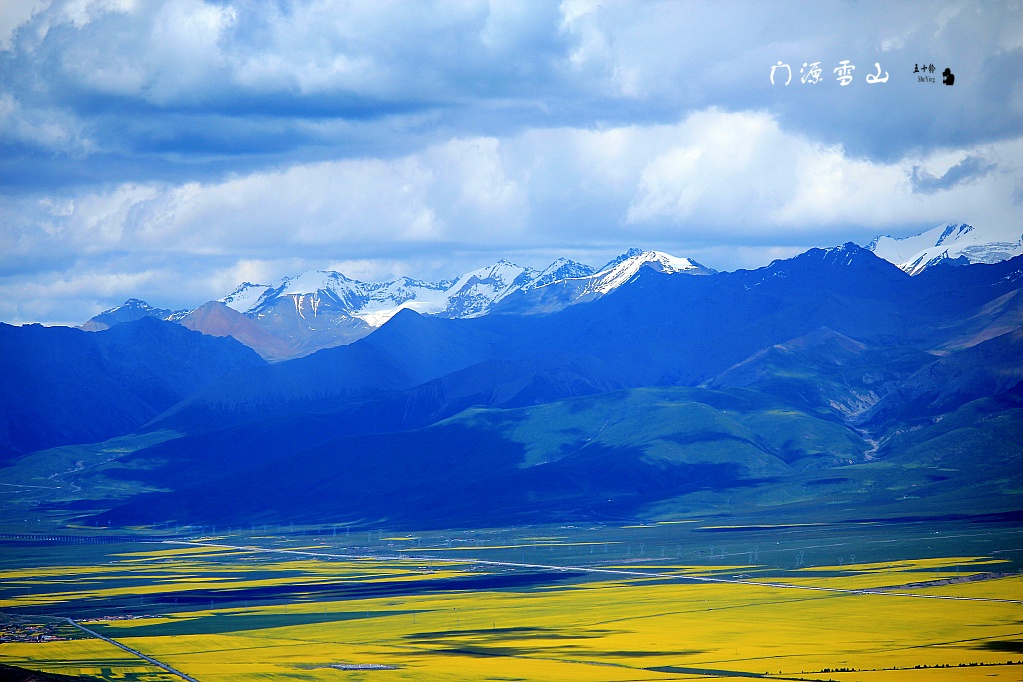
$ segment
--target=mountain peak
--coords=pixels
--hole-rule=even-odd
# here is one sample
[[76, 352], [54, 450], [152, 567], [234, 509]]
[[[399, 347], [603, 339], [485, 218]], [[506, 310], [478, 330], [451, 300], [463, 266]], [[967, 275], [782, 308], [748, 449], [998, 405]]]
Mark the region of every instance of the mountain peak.
[[594, 274], [594, 269], [589, 266], [560, 256], [537, 275], [535, 279], [522, 288], [527, 289], [534, 289], [564, 280], [585, 278]]
[[264, 284], [257, 284], [246, 281], [239, 285], [230, 294], [218, 300], [235, 310], [244, 313], [254, 307], [260, 298], [272, 286]]
[[611, 268], [629, 259], [644, 253], [643, 249], [632, 247], [622, 254], [613, 259], [598, 269], [598, 272], [602, 272]]
[[975, 229], [971, 226], [966, 224], [962, 224], [958, 226], [954, 224], [950, 224], [945, 229], [934, 245], [939, 246], [946, 242], [954, 242]]
[[422, 314], [454, 318], [474, 317], [485, 314], [514, 292], [532, 290], [559, 282], [576, 282], [573, 286], [589, 292], [585, 297], [570, 297], [570, 302], [580, 302], [605, 293], [627, 281], [643, 266], [667, 273], [709, 274], [713, 271], [688, 258], [679, 258], [663, 252], [631, 248], [602, 269], [603, 280], [596, 282], [595, 268], [564, 258], [558, 258], [542, 271], [520, 266], [505, 258], [463, 274], [455, 279], [433, 282], [426, 282], [404, 276], [388, 282], [362, 282], [332, 270], [310, 270], [295, 276], [284, 277], [269, 285], [244, 282], [218, 301], [287, 337], [292, 344], [308, 334], [325, 334], [341, 343], [348, 343], [376, 329], [398, 312], [406, 309]]
[[79, 327], [85, 331], [101, 331], [110, 328], [119, 323], [133, 321], [148, 317], [152, 317], [168, 321], [178, 321], [188, 314], [189, 310], [175, 310], [155, 308], [143, 300], [134, 297], [128, 299], [121, 305], [104, 311], [91, 318]]
[[617, 263], [601, 270], [594, 276], [588, 290], [595, 293], [605, 294], [631, 280], [644, 266], [665, 274], [684, 273], [694, 275], [712, 275], [715, 271], [700, 264], [692, 259], [674, 256], [660, 251], [642, 251], [638, 249], [631, 249], [623, 255], [629, 257], [616, 259]]
[[834, 257], [844, 256], [849, 258], [853, 258], [862, 253], [867, 253], [868, 250], [850, 241], [836, 246], [826, 247], [822, 250], [827, 254], [830, 254]]
[[[869, 250], [852, 242], [847, 242], [836, 246], [813, 248], [793, 258], [791, 262], [821, 262], [831, 265], [849, 266], [859, 263], [877, 262], [879, 258]], [[791, 261], [775, 261], [779, 262], [789, 262]]]
[[1023, 254], [1023, 237], [1018, 237], [1018, 233], [1003, 229], [977, 228], [968, 224], [952, 223], [938, 226], [915, 236], [901, 238], [882, 235], [875, 237], [865, 248], [914, 276], [937, 263], [967, 264], [972, 263], [995, 263]]
[[350, 289], [349, 284], [358, 282], [349, 278], [342, 273], [331, 270], [310, 270], [293, 277], [284, 277], [279, 283], [272, 285], [272, 289], [280, 289], [277, 295], [291, 295], [314, 294], [320, 291], [336, 292], [340, 289]]
[[222, 301], [211, 301], [204, 304], [181, 319], [180, 324], [189, 329], [211, 336], [223, 337], [230, 336], [253, 349], [266, 360], [284, 359], [294, 354], [294, 349], [285, 341], [274, 336], [255, 322]]

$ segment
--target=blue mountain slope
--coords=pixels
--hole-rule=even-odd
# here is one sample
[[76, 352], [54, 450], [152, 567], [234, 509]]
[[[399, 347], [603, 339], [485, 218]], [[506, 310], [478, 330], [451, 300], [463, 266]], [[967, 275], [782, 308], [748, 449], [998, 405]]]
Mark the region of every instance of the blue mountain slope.
[[[899, 346], [910, 356], [939, 346], [977, 322], [983, 303], [1015, 291], [1013, 275], [1023, 269], [1023, 261], [954, 269], [954, 280], [912, 278], [868, 251], [849, 245], [839, 249], [813, 251], [759, 270], [698, 277], [669, 276], [650, 271], [602, 299], [544, 316], [493, 315], [464, 321], [425, 317], [405, 310], [369, 337], [347, 346], [325, 350], [308, 357], [227, 376], [173, 409], [153, 425], [194, 433], [231, 424], [266, 424], [271, 415], [336, 412], [352, 433], [421, 427], [471, 405], [517, 406], [627, 387], [662, 385], [695, 385], [708, 381], [758, 352], [824, 328], [879, 348]], [[962, 276], [974, 269], [976, 282]]]
[[210, 381], [214, 377], [230, 372], [255, 369], [266, 364], [254, 352], [232, 339], [208, 337], [153, 317], [144, 317], [136, 321], [121, 323], [106, 331], [90, 332], [62, 327], [0, 325], [0, 458], [64, 444], [94, 442], [129, 433]]
[[353, 405], [403, 391], [487, 359], [495, 354], [494, 346], [500, 339], [493, 333], [475, 328], [463, 320], [422, 316], [404, 309], [373, 334], [350, 345], [327, 349], [299, 359], [239, 371], [223, 376], [161, 416], [150, 428], [173, 428], [193, 432], [230, 423], [261, 422], [276, 414], [310, 411], [317, 413], [348, 408]]
[[[197, 452], [187, 481], [179, 465], [174, 472], [161, 452], [135, 454], [132, 475], [146, 483], [167, 485], [170, 476], [178, 476], [173, 494], [152, 494], [99, 517], [100, 522], [136, 523], [159, 518], [192, 523], [211, 518], [225, 524], [285, 518], [297, 521], [330, 518], [373, 523], [381, 520], [410, 527], [541, 522], [550, 520], [627, 518], [649, 502], [702, 490], [728, 490], [830, 464], [837, 458], [859, 458], [868, 447], [852, 431], [813, 417], [785, 412], [777, 401], [747, 393], [732, 395], [703, 390], [674, 388], [621, 391], [512, 410], [471, 410], [424, 429], [344, 437], [276, 459], [248, 460], [244, 465], [213, 478]], [[805, 437], [793, 438], [778, 426], [798, 422]]]

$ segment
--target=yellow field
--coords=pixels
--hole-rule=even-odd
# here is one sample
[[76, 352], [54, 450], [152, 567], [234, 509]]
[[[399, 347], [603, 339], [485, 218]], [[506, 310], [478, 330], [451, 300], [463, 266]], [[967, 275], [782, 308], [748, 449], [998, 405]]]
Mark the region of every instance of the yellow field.
[[65, 675], [86, 675], [115, 680], [139, 680], [143, 682], [182, 682], [180, 678], [164, 671], [101, 640], [85, 639], [42, 643], [0, 643], [0, 662]]
[[[297, 599], [285, 605], [199, 610], [162, 617], [110, 622], [92, 627], [204, 682], [241, 682], [245, 680], [609, 680], [748, 679], [749, 673], [789, 679], [897, 682], [941, 680], [1023, 680], [1023, 666], [1004, 663], [1022, 660], [1023, 605], [989, 600], [1023, 598], [1023, 579], [1012, 577], [926, 588], [895, 587], [890, 594], [862, 594], [729, 583], [687, 583], [641, 579], [602, 580], [549, 587], [475, 591], [414, 591], [387, 597], [326, 600]], [[393, 586], [470, 575], [463, 565], [447, 565], [433, 573], [414, 562], [283, 560], [276, 556], [255, 563], [251, 552], [197, 549], [124, 554], [114, 564], [66, 569], [73, 582], [6, 600], [1, 606], [49, 603], [72, 595], [113, 596], [133, 587], [102, 587], [105, 576], [151, 577], [150, 592], [195, 589], [198, 576], [211, 575], [201, 588], [354, 582]], [[0, 645], [0, 662], [60, 672], [161, 681], [170, 677], [100, 640]], [[885, 585], [902, 586], [949, 575], [948, 566], [959, 565], [960, 576], [998, 568], [981, 557], [818, 568], [817, 572], [833, 571], [838, 577], [792, 577], [782, 581], [794, 586], [857, 590]], [[8, 571], [2, 580], [32, 582], [55, 572]], [[622, 568], [696, 574], [699, 566], [628, 566]], [[953, 595], [960, 600], [913, 598], [908, 594]], [[383, 669], [350, 669], [370, 665]]]

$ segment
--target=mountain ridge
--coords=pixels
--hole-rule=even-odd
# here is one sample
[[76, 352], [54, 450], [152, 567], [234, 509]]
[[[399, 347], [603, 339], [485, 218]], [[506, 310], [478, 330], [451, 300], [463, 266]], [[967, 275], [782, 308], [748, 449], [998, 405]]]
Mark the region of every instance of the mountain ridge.
[[216, 377], [229, 371], [266, 364], [250, 349], [232, 338], [217, 338], [191, 331], [180, 325], [147, 316], [93, 333], [66, 327], [49, 328], [36, 325], [17, 327], [0, 323], [0, 374], [5, 378], [0, 393], [0, 460], [47, 447], [80, 442], [91, 442], [130, 433]]
[[[642, 267], [617, 288], [585, 305], [566, 305], [548, 314], [491, 314], [448, 318], [404, 308], [364, 339], [291, 360], [234, 367], [184, 389], [114, 430], [135, 429], [113, 445], [76, 445], [73, 453], [24, 453], [0, 474], [5, 483], [55, 475], [78, 499], [56, 491], [47, 510], [94, 523], [246, 523], [249, 519], [387, 526], [401, 528], [544, 522], [651, 520], [725, 514], [738, 509], [762, 518], [862, 518], [866, 513], [926, 514], [961, 496], [976, 512], [1019, 510], [1023, 424], [1023, 318], [1015, 305], [1023, 285], [1023, 258], [958, 267], [934, 266], [914, 277], [866, 249], [849, 243], [774, 262], [765, 268], [694, 277]], [[68, 355], [62, 367], [85, 368], [89, 353], [64, 341], [175, 334], [186, 340], [241, 344], [194, 334], [173, 323], [147, 318], [92, 334], [70, 329], [34, 329]], [[101, 389], [112, 413], [136, 406], [115, 370], [64, 391], [53, 383], [19, 424], [54, 413], [63, 396]], [[171, 371], [159, 346], [138, 346], [133, 356]], [[81, 470], [52, 469], [51, 462], [84, 461]], [[35, 487], [11, 493], [51, 500]], [[14, 367], [37, 366], [9, 352]], [[12, 393], [24, 403], [31, 390]], [[231, 310], [218, 302], [210, 314]]]
[[996, 236], [990, 230], [981, 230], [964, 223], [952, 224], [938, 226], [915, 236], [898, 238], [880, 234], [867, 244], [866, 248], [912, 275], [917, 275], [927, 269], [939, 264], [960, 264], [995, 263], [1023, 254], [1023, 235], [1014, 241], [1007, 241], [1000, 235]]
[[[525, 313], [547, 313], [564, 306], [594, 300], [627, 282], [643, 267], [669, 273], [708, 274], [714, 272], [689, 258], [679, 258], [662, 252], [631, 249], [598, 270], [561, 257], [542, 270], [519, 266], [502, 259], [491, 265], [478, 268], [453, 279], [430, 282], [403, 277], [387, 282], [363, 282], [329, 270], [313, 270], [268, 284], [243, 283], [217, 301], [251, 321], [249, 326], [236, 319], [230, 326], [237, 334], [231, 334], [271, 361], [300, 357], [324, 348], [348, 344], [368, 335], [403, 309], [446, 318], [473, 318], [495, 311], [511, 312], [515, 309], [500, 306], [506, 298], [529, 291], [535, 300], [546, 297], [544, 306], [537, 303]], [[189, 328], [213, 335], [224, 335], [229, 313], [221, 309], [214, 320], [206, 303], [204, 312], [159, 310], [136, 298], [100, 314], [82, 325], [83, 330], [103, 329], [121, 319], [134, 319], [148, 315], [180, 323], [187, 318]], [[572, 292], [551, 305], [546, 287], [567, 286]]]

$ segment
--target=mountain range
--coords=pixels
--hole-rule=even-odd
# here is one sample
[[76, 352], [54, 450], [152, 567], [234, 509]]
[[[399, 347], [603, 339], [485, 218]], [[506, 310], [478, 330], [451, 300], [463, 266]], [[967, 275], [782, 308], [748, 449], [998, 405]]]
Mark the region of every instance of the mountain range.
[[369, 334], [403, 309], [446, 318], [470, 318], [494, 312], [544, 313], [603, 296], [624, 283], [644, 267], [667, 273], [708, 274], [714, 272], [694, 261], [659, 252], [631, 249], [598, 270], [561, 257], [542, 270], [521, 267], [504, 260], [448, 280], [431, 283], [404, 277], [387, 283], [360, 282], [335, 271], [312, 271], [267, 285], [245, 282], [217, 302], [211, 302], [194, 311], [158, 309], [132, 298], [123, 305], [103, 312], [82, 325], [82, 330], [95, 331], [145, 316], [179, 322], [192, 330], [218, 336], [231, 335], [270, 360], [300, 357], [320, 349], [350, 343]]
[[897, 265], [911, 275], [915, 275], [939, 263], [963, 264], [978, 263], [994, 263], [1023, 254], [1023, 236], [1014, 241], [1005, 241], [967, 224], [950, 224], [945, 226], [939, 226], [915, 236], [904, 238], [895, 238], [885, 235], [874, 238], [866, 247], [877, 255]]
[[[223, 333], [257, 333], [253, 318], [218, 301], [173, 322], [149, 316], [98, 331], [6, 327], [4, 358], [23, 371], [5, 384], [4, 416], [11, 435], [19, 424], [38, 424], [46, 438], [10, 437], [0, 480], [13, 492], [9, 512], [116, 525], [167, 523], [222, 525], [289, 521], [412, 528], [721, 517], [796, 522], [958, 514], [1002, 514], [1023, 511], [1023, 258], [957, 266], [946, 258], [914, 274], [852, 243], [801, 254], [756, 270], [713, 273], [688, 260], [635, 252], [594, 273], [548, 277], [506, 264], [450, 281], [430, 312], [403, 304], [427, 301], [407, 297], [387, 320], [356, 341], [270, 364], [234, 338], [215, 338], [183, 328], [202, 314]], [[249, 296], [245, 311], [300, 293], [288, 282]], [[354, 284], [326, 276], [336, 306], [347, 300], [357, 310]], [[94, 372], [63, 392], [54, 376], [80, 365]], [[35, 347], [67, 360], [50, 373], [36, 368]], [[147, 402], [143, 389], [164, 376], [173, 387]], [[147, 358], [147, 380], [126, 383], [138, 358]], [[101, 434], [92, 426], [105, 413], [131, 416], [110, 420]], [[99, 353], [104, 361], [87, 365], [80, 359]], [[487, 306], [474, 305], [478, 293], [487, 292]]]
[[[193, 311], [156, 308], [135, 298], [92, 318], [80, 327], [91, 332], [145, 316], [177, 322], [193, 330], [216, 336], [232, 336], [270, 361], [300, 357], [325, 348], [351, 343], [369, 334], [403, 309], [446, 318], [471, 318], [489, 314], [549, 314], [571, 305], [592, 301], [608, 294], [633, 278], [643, 269], [688, 275], [707, 275], [715, 272], [691, 259], [677, 257], [661, 252], [632, 249], [597, 269], [561, 257], [542, 270], [518, 266], [505, 260], [449, 280], [428, 282], [405, 277], [383, 283], [363, 282], [334, 271], [311, 271], [269, 284], [242, 283], [230, 293]], [[1001, 241], [966, 224], [941, 226], [917, 236], [901, 239], [879, 235], [866, 248], [914, 276], [940, 262], [955, 264], [1001, 261], [1023, 252], [1023, 238], [1015, 244]]]

